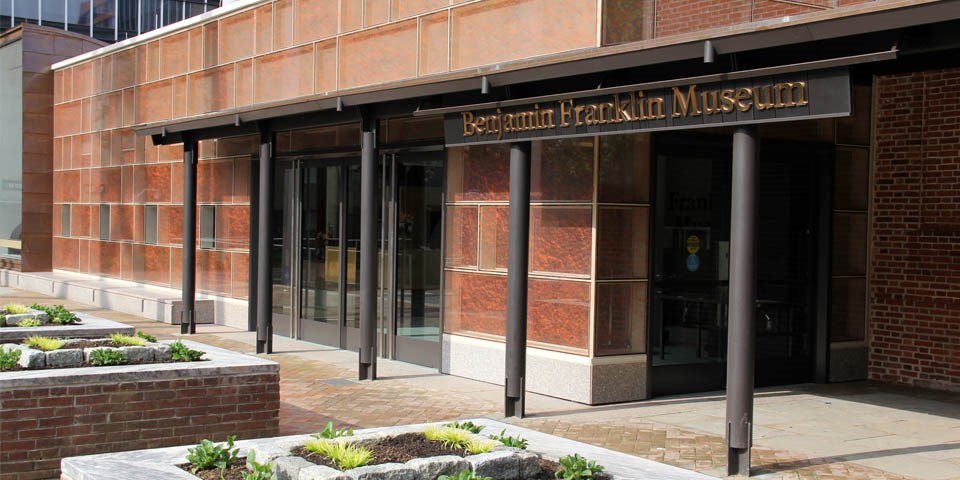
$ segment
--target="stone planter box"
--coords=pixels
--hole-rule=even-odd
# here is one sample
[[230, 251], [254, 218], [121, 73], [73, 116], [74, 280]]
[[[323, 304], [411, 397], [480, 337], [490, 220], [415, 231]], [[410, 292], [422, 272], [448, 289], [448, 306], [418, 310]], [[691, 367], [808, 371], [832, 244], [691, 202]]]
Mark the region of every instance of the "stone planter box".
[[67, 340], [62, 348], [50, 351], [44, 351], [30, 348], [21, 344], [0, 344], [4, 350], [16, 349], [22, 351], [18, 363], [23, 369], [62, 368], [73, 368], [82, 367], [89, 362], [90, 356], [93, 351], [102, 349], [123, 351], [129, 364], [161, 363], [170, 361], [172, 356], [170, 347], [165, 343], [148, 343], [143, 346], [126, 346], [118, 348], [104, 346], [100, 347], [72, 348], [70, 343], [78, 343], [82, 340]]
[[[488, 419], [470, 419], [474, 423], [486, 426], [482, 434], [493, 434], [505, 429], [507, 435], [525, 437], [530, 443], [527, 451], [506, 448], [490, 453], [462, 458], [456, 457], [437, 457], [414, 460], [405, 464], [386, 464], [382, 466], [363, 467], [345, 472], [318, 466], [296, 457], [288, 457], [290, 449], [310, 439], [309, 434], [241, 441], [236, 443], [242, 457], [255, 450], [258, 463], [270, 459], [279, 480], [335, 479], [339, 480], [380, 479], [435, 479], [445, 467], [451, 469], [470, 468], [500, 480], [516, 479], [524, 468], [530, 468], [532, 459], [542, 456], [554, 459], [574, 453], [578, 453], [605, 466], [607, 472], [617, 480], [638, 480], [651, 479], [674, 480], [708, 480], [712, 477], [586, 444]], [[146, 480], [175, 479], [189, 480], [198, 478], [176, 466], [186, 463], [187, 450], [194, 445], [176, 447], [69, 458], [62, 460], [62, 480], [122, 480], [133, 478]], [[358, 430], [354, 438], [367, 438], [373, 436], [386, 436], [422, 430], [428, 424]], [[210, 439], [222, 442], [226, 435]]]
[[[81, 324], [67, 325], [48, 324], [37, 327], [0, 327], [0, 343], [6, 343], [36, 335], [54, 337], [87, 338], [106, 337], [113, 333], [119, 333], [127, 335], [132, 335], [136, 332], [133, 326], [81, 313], [75, 313], [81, 320]], [[40, 312], [46, 318], [46, 313]]]
[[[279, 369], [275, 362], [184, 340], [185, 346], [206, 352], [206, 361], [0, 372], [0, 480], [55, 478], [60, 475], [60, 460], [65, 457], [198, 443], [203, 438], [226, 438], [230, 433], [244, 439], [277, 435], [279, 426]], [[135, 473], [125, 478], [143, 478]]]
[[[50, 320], [49, 315], [44, 312], [32, 309], [28, 313], [16, 314], [5, 314], [5, 319], [0, 327], [10, 326], [13, 327], [19, 326], [21, 321], [35, 319], [40, 321], [41, 325], [45, 325], [50, 324]], [[35, 327], [23, 327], [26, 328], [37, 328]]]

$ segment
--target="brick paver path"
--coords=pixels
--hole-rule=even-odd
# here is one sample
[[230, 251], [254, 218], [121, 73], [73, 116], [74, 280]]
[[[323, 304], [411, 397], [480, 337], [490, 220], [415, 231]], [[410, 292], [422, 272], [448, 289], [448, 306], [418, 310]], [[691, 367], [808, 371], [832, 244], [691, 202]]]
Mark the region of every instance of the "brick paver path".
[[[353, 382], [357, 371], [310, 359], [296, 353], [281, 353], [268, 356], [280, 364], [281, 380], [281, 435], [319, 431], [328, 420], [333, 420], [339, 429], [345, 426], [358, 428], [438, 421], [477, 416], [496, 418], [502, 415], [500, 402], [433, 387], [428, 381], [416, 383], [387, 380], [371, 382]], [[630, 416], [619, 416], [613, 410], [603, 423], [577, 421], [566, 415], [538, 416], [515, 421], [518, 425], [720, 477], [725, 475], [726, 451], [722, 437], [642, 421]], [[830, 459], [810, 459], [802, 455], [755, 446], [753, 453], [754, 478], [888, 480], [909, 478], [861, 465]], [[124, 314], [56, 299], [70, 308], [135, 325], [138, 329], [167, 339], [179, 336], [179, 328]], [[240, 352], [250, 352], [253, 346], [218, 333], [204, 333], [211, 330], [228, 331], [225, 327], [200, 326], [201, 333], [190, 339]], [[2, 302], [18, 302], [51, 301], [37, 294], [15, 291], [2, 296]]]

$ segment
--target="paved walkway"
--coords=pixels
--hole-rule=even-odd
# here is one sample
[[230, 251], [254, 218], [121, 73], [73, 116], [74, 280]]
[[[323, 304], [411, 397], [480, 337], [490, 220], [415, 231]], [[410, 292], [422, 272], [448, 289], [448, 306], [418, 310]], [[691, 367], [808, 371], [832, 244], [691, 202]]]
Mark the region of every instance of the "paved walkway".
[[[960, 394], [906, 389], [863, 383], [831, 385], [805, 385], [760, 390], [756, 400], [753, 475], [758, 478], [811, 479], [960, 479]], [[356, 354], [277, 337], [272, 358], [281, 364], [281, 434], [314, 432], [330, 419], [340, 426], [371, 427], [481, 416], [501, 418], [502, 387], [440, 374], [433, 370], [381, 359], [378, 382], [356, 382]], [[528, 395], [528, 418], [511, 421], [524, 426], [716, 476], [724, 476], [726, 452], [722, 436], [724, 405], [721, 396], [708, 394], [655, 399], [647, 402], [591, 407], [538, 395]], [[0, 288], [0, 303], [64, 302], [69, 308], [128, 323], [162, 338], [177, 338], [180, 328], [137, 317], [9, 288]], [[194, 340], [242, 352], [253, 352], [254, 334], [219, 326], [200, 325]]]

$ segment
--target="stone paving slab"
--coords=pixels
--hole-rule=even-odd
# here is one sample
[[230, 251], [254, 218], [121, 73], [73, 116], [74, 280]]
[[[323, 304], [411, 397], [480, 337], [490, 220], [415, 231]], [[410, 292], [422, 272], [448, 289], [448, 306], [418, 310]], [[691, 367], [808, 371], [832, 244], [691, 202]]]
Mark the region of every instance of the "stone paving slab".
[[[764, 432], [753, 449], [753, 476], [766, 479], [814, 479], [897, 480], [915, 478], [960, 479], [960, 436], [960, 397], [956, 393], [900, 388], [860, 382], [852, 384], [806, 385], [757, 390], [756, 398], [757, 432]], [[501, 419], [503, 387], [438, 374], [433, 370], [381, 359], [378, 367], [381, 378], [374, 382], [349, 382], [338, 386], [324, 380], [337, 379], [356, 380], [357, 354], [275, 336], [275, 352], [268, 358], [281, 364], [281, 435], [319, 431], [327, 420], [352, 428], [419, 423], [478, 416]], [[716, 425], [722, 425], [723, 395], [707, 393], [615, 405], [591, 407], [537, 395], [527, 395], [528, 419], [508, 421], [517, 425], [716, 476], [726, 474], [726, 448]], [[224, 327], [200, 325], [195, 340], [248, 354], [254, 350], [254, 334]], [[64, 302], [70, 307], [131, 324], [163, 338], [177, 338], [179, 329], [152, 321], [73, 302]], [[846, 425], [872, 428], [896, 435], [885, 448], [844, 449]], [[673, 425], [656, 419], [662, 415], [684, 412], [712, 417], [707, 424]], [[0, 296], [20, 303], [50, 300], [42, 295], [11, 289], [13, 293]], [[793, 424], [811, 424], [819, 427], [822, 435], [792, 434]], [[897, 423], [913, 426], [890, 432], [878, 427]], [[926, 439], [924, 431], [937, 431], [936, 438]], [[957, 429], [955, 440], [950, 441], [949, 429]]]

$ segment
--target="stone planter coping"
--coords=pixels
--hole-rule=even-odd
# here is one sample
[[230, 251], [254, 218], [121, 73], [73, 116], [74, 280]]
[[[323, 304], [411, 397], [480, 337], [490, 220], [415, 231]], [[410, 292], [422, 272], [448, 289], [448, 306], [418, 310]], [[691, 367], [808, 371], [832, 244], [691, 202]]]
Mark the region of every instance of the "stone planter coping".
[[[488, 419], [481, 418], [469, 420], [486, 427], [482, 435], [498, 434], [504, 429], [507, 435], [525, 437], [529, 442], [529, 452], [555, 459], [570, 454], [577, 453], [606, 467], [605, 472], [611, 474], [615, 480], [638, 480], [651, 479], [674, 480], [707, 480], [713, 477], [579, 442]], [[66, 458], [60, 462], [64, 480], [123, 480], [134, 478], [143, 480], [180, 479], [197, 479], [175, 465], [186, 463], [187, 450], [194, 445]], [[303, 476], [324, 471], [297, 462], [287, 455], [290, 448], [301, 445], [311, 437], [307, 434], [263, 439], [245, 440], [236, 442], [241, 458], [254, 449], [257, 453], [257, 462], [264, 462], [267, 458], [274, 459], [275, 471], [277, 463], [289, 473], [289, 468], [300, 468], [295, 477], [278, 474], [278, 478], [325, 478]], [[355, 437], [389, 434], [393, 435], [422, 430], [428, 425], [441, 425], [435, 423], [392, 427], [386, 427], [356, 430]], [[384, 476], [362, 476], [364, 467], [328, 478], [395, 478]], [[472, 457], [487, 457], [473, 460], [485, 461], [514, 450], [508, 449]], [[226, 439], [210, 439], [222, 442]]]
[[36, 335], [54, 337], [87, 338], [106, 337], [113, 333], [119, 333], [132, 336], [135, 332], [135, 328], [129, 325], [86, 314], [74, 312], [80, 318], [82, 323], [73, 325], [67, 325], [49, 324], [36, 327], [0, 327], [0, 343], [6, 343]]
[[[63, 386], [150, 381], [196, 377], [212, 377], [224, 375], [258, 373], [277, 373], [280, 367], [276, 362], [183, 339], [184, 346], [205, 352], [202, 360], [195, 362], [183, 362], [68, 368], [0, 372], [0, 389], [30, 388], [42, 386]], [[162, 344], [169, 344], [173, 341], [163, 341]]]

